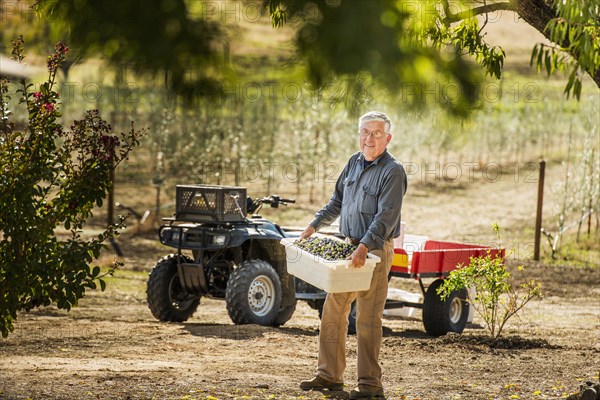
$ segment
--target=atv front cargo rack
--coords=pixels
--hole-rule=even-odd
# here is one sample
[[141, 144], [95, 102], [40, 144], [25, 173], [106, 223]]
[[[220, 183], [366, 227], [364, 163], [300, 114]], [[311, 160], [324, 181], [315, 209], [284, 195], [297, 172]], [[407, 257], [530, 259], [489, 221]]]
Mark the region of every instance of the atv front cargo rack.
[[209, 185], [176, 185], [176, 210], [175, 219], [179, 221], [204, 222], [235, 222], [244, 221], [246, 214], [246, 188], [240, 187], [217, 186]]

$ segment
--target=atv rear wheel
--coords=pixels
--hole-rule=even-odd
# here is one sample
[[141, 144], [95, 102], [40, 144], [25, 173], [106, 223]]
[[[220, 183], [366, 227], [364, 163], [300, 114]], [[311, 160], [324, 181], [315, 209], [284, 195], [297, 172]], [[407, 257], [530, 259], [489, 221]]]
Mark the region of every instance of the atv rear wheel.
[[308, 300], [307, 303], [309, 307], [318, 311], [318, 316], [320, 320], [322, 317], [325, 299], [319, 299], [317, 300]]
[[[148, 305], [153, 315], [159, 320], [165, 322], [182, 322], [187, 320], [196, 310], [200, 302], [200, 297], [186, 292], [181, 285], [177, 267], [177, 254], [172, 254], [163, 258], [155, 265], [150, 274], [147, 284], [147, 299]], [[194, 262], [185, 256], [181, 256], [183, 262]]]
[[280, 280], [276, 271], [268, 262], [261, 260], [249, 260], [243, 262], [233, 271], [228, 280], [225, 298], [227, 310], [232, 321], [236, 324], [248, 324], [253, 323], [266, 326], [281, 325], [277, 318], [281, 310], [282, 292]]
[[348, 319], [348, 334], [353, 335], [357, 334], [356, 333], [356, 300], [354, 300], [351, 305], [350, 314], [349, 312]]
[[296, 301], [291, 305], [282, 307], [279, 311], [275, 320], [272, 325], [275, 326], [280, 326], [285, 324], [292, 316], [295, 311], [296, 307]]

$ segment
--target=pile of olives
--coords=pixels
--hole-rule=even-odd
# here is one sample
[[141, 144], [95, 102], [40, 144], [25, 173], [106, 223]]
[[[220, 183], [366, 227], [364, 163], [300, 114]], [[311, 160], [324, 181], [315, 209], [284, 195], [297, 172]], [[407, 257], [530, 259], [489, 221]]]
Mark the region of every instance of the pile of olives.
[[345, 259], [353, 253], [356, 248], [356, 246], [334, 239], [322, 237], [310, 237], [295, 242], [295, 245], [301, 249], [313, 254], [321, 257], [324, 259], [329, 261]]

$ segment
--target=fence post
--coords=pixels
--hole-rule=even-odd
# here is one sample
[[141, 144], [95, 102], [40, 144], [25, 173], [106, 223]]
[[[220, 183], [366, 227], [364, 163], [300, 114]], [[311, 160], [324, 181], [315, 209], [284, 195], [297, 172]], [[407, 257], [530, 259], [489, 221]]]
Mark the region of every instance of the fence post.
[[[114, 161], [111, 160], [111, 165], [109, 171], [109, 177], [110, 185], [108, 189], [107, 200], [108, 204], [107, 215], [107, 224], [111, 226], [114, 222], [114, 197], [115, 177], [115, 173], [114, 169], [115, 169]], [[117, 125], [117, 113], [114, 109], [110, 114], [110, 118], [113, 127]]]
[[543, 194], [545, 174], [545, 167], [546, 163], [544, 160], [540, 160], [539, 165], [539, 174], [538, 187], [537, 202], [536, 221], [535, 232], [534, 255], [533, 259], [538, 262], [540, 258], [540, 246], [542, 223]]
[[114, 192], [115, 180], [114, 163], [110, 168], [109, 173], [109, 177], [110, 185], [108, 189], [108, 196], [107, 203], [108, 201], [107, 220], [107, 224], [111, 226], [114, 222]]

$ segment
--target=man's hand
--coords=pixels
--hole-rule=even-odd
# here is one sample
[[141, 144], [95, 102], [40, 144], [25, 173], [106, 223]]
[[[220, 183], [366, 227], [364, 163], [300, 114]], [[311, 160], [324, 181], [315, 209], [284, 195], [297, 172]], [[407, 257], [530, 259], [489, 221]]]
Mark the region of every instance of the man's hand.
[[364, 266], [368, 252], [368, 248], [362, 243], [360, 243], [355, 251], [350, 255], [349, 259], [353, 260], [352, 261], [352, 265], [355, 267], [360, 268]]
[[315, 228], [314, 227], [309, 225], [304, 231], [300, 234], [299, 239], [305, 239], [309, 237], [316, 232]]

